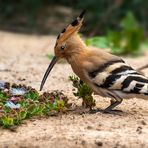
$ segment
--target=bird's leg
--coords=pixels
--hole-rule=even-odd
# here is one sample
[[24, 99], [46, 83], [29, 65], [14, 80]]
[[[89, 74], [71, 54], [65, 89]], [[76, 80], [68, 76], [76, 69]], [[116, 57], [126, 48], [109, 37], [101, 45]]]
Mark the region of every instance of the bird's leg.
[[113, 108], [117, 106], [121, 103], [123, 99], [121, 98], [116, 99], [115, 97], [115, 101], [111, 100], [111, 104], [104, 110], [104, 113], [109, 113], [122, 112], [121, 110], [113, 110]]
[[113, 98], [115, 99], [111, 99], [111, 103], [106, 109], [102, 110], [97, 108], [97, 109], [90, 110], [90, 113], [93, 114], [97, 113], [98, 112], [102, 112], [100, 113], [104, 112], [102, 113], [116, 114], [121, 115], [118, 113], [123, 111], [115, 109], [113, 111], [113, 108], [117, 106], [121, 103], [123, 99], [121, 98], [116, 99], [118, 98]]

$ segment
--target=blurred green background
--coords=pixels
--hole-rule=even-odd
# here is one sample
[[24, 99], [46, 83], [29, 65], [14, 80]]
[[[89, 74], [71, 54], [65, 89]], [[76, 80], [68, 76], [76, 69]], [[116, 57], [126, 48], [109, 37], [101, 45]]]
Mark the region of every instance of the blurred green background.
[[91, 45], [98, 47], [105, 48], [111, 48], [113, 53], [118, 54], [126, 54], [130, 53], [135, 54], [139, 54], [139, 50], [142, 44], [147, 42], [148, 30], [148, 4], [146, 0], [84, 0], [86, 1], [78, 0], [0, 0], [0, 30], [12, 31], [22, 33], [49, 34], [57, 34], [70, 22], [84, 9], [88, 12], [86, 13], [84, 25], [81, 30], [82, 34], [90, 38], [86, 40], [86, 44]]

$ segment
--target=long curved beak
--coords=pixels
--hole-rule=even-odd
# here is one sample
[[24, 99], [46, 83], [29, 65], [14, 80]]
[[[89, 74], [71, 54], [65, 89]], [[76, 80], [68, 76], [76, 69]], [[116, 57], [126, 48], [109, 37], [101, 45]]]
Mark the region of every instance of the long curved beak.
[[40, 87], [40, 91], [41, 91], [45, 83], [47, 78], [53, 67], [56, 63], [58, 59], [56, 56], [54, 56], [46, 71], [42, 80]]

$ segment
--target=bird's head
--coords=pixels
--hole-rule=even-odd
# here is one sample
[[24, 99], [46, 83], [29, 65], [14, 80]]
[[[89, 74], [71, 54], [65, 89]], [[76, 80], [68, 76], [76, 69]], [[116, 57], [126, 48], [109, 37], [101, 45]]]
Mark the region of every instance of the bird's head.
[[72, 55], [77, 52], [82, 45], [83, 47], [83, 43], [77, 33], [80, 29], [81, 28], [84, 17], [83, 18], [85, 11], [83, 11], [76, 19], [65, 28], [62, 31], [58, 36], [57, 39], [54, 49], [55, 55], [52, 60], [47, 69], [44, 75], [43, 79], [41, 83], [40, 90], [42, 90], [44, 84], [50, 72], [57, 61], [61, 58], [65, 58], [67, 59]]

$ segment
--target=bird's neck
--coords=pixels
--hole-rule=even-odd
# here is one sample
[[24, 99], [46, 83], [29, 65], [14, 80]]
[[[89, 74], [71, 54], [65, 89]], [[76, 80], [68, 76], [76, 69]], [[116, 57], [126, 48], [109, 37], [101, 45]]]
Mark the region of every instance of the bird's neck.
[[68, 62], [71, 66], [75, 74], [81, 78], [83, 81], [84, 79], [84, 73], [83, 69], [84, 61], [86, 61], [87, 53], [88, 49], [87, 51], [88, 47], [82, 42], [82, 43], [83, 44], [79, 43], [79, 46], [75, 46], [75, 49], [77, 50], [73, 50], [70, 54], [70, 55], [66, 57], [66, 58]]

